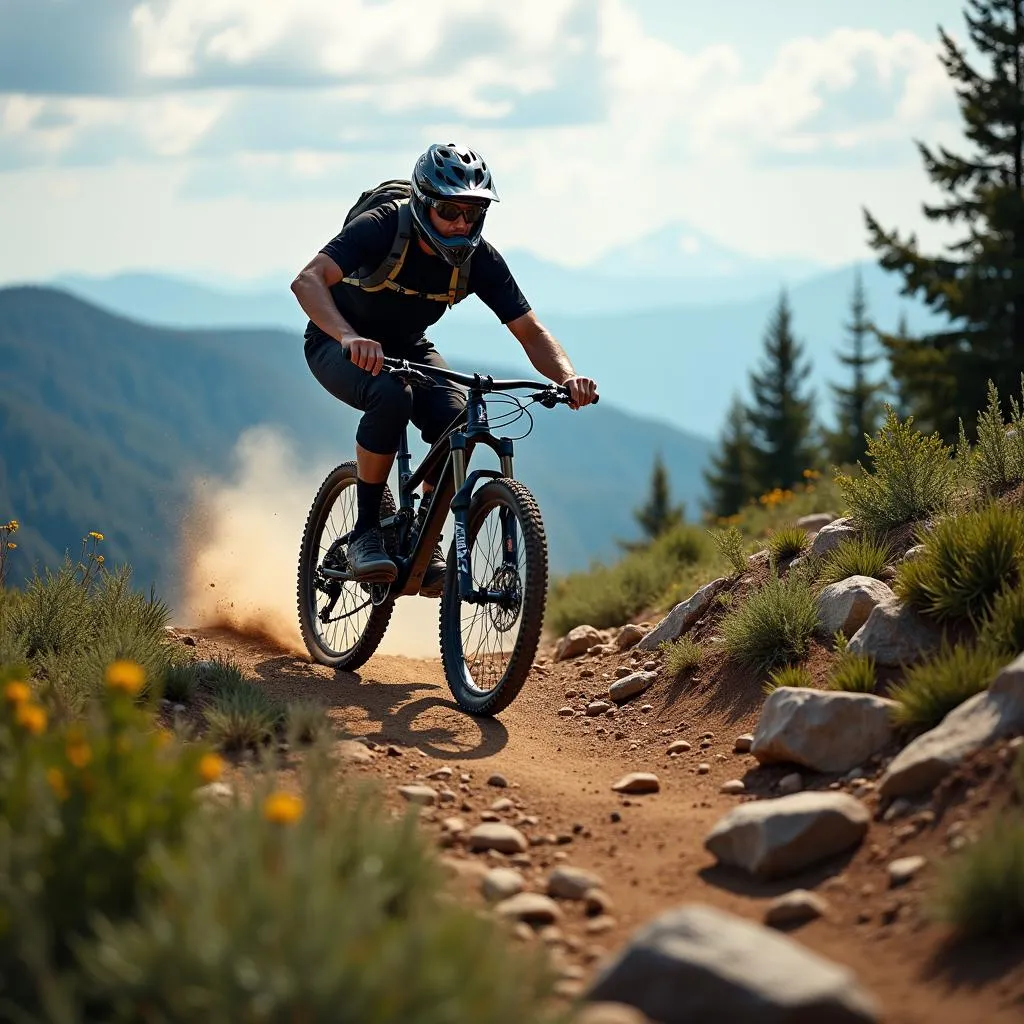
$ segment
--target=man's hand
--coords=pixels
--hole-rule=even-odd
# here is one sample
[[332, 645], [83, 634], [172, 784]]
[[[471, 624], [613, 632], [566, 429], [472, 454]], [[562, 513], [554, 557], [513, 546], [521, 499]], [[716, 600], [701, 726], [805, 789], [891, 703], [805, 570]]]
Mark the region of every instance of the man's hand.
[[563, 386], [569, 391], [571, 408], [578, 409], [592, 403], [597, 396], [597, 385], [593, 379], [574, 375], [563, 382]]
[[384, 355], [381, 344], [365, 337], [356, 337], [347, 339], [344, 343], [349, 352], [351, 361], [354, 365], [376, 376], [382, 368]]

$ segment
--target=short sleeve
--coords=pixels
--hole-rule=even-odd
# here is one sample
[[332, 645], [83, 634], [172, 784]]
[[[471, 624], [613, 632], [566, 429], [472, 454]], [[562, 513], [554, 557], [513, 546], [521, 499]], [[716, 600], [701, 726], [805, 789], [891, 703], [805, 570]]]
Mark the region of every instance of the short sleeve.
[[374, 268], [380, 265], [389, 253], [397, 226], [397, 209], [392, 203], [366, 212], [354, 218], [329, 242], [320, 250], [332, 259], [346, 276], [357, 272], [362, 268]]
[[506, 324], [529, 312], [531, 307], [515, 280], [504, 259], [489, 243], [483, 242], [472, 258], [469, 290], [477, 295], [495, 314], [502, 323]]

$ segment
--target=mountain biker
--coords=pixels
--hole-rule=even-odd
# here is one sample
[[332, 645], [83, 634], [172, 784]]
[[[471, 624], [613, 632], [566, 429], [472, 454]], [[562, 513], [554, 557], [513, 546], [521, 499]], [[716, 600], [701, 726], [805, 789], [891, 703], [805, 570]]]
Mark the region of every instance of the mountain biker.
[[[428, 444], [437, 440], [466, 406], [465, 392], [448, 386], [413, 390], [381, 372], [384, 355], [441, 367], [448, 366], [424, 334], [462, 294], [476, 293], [518, 340], [538, 373], [568, 389], [573, 409], [590, 404], [598, 393], [594, 380], [577, 375], [564, 350], [537, 318], [498, 251], [481, 237], [489, 204], [499, 200], [486, 162], [471, 149], [453, 143], [431, 145], [415, 162], [406, 200], [387, 200], [356, 215], [298, 274], [290, 287], [309, 320], [305, 333], [305, 355], [312, 374], [329, 393], [363, 413], [356, 432], [357, 476], [357, 518], [346, 552], [353, 577], [363, 582], [392, 582], [398, 570], [384, 549], [379, 524], [381, 500], [403, 429], [411, 420]], [[425, 596], [440, 596], [447, 564], [437, 544], [419, 590]], [[438, 472], [425, 482], [416, 525], [421, 527]], [[403, 217], [408, 228], [401, 257], [396, 260]], [[407, 201], [411, 218], [400, 208]]]

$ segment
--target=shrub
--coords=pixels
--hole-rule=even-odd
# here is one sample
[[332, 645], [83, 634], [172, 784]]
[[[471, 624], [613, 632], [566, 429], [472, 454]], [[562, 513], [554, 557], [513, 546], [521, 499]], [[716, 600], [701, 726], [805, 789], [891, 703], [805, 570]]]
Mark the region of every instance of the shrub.
[[843, 541], [825, 557], [817, 581], [823, 586], [833, 584], [853, 576], [862, 576], [878, 578], [893, 556], [893, 551], [887, 544], [870, 535], [860, 535]]
[[768, 537], [767, 546], [772, 556], [776, 562], [797, 556], [808, 547], [808, 535], [802, 528], [794, 526], [787, 526], [776, 530]]
[[1024, 651], [1024, 586], [1003, 589], [995, 598], [989, 611], [981, 625], [978, 636], [978, 645], [1009, 660]]
[[330, 724], [325, 712], [325, 707], [321, 702], [306, 698], [287, 704], [285, 711], [285, 735], [290, 743], [313, 743], [328, 733]]
[[913, 417], [901, 421], [890, 406], [883, 425], [877, 434], [867, 442], [867, 455], [873, 465], [873, 472], [868, 473], [860, 463], [860, 474], [837, 474], [835, 479], [852, 516], [859, 524], [870, 529], [891, 527], [924, 518], [945, 507], [952, 488], [954, 471], [950, 448], [944, 444], [937, 433], [927, 436], [912, 427]]
[[[961, 423], [961, 437], [958, 454], [969, 478], [982, 493], [992, 495], [1024, 479], [1024, 411], [1016, 399], [1011, 397], [1011, 422], [1009, 431], [1004, 419], [998, 390], [990, 379], [988, 386], [986, 410], [979, 414], [977, 425], [977, 440], [973, 449], [968, 443]], [[1024, 397], [1024, 376], [1022, 376], [1022, 397]]]
[[828, 689], [849, 692], [874, 693], [877, 681], [875, 658], [862, 654], [844, 651], [833, 665], [829, 676]]
[[665, 667], [673, 678], [693, 671], [699, 667], [703, 654], [702, 646], [687, 636], [673, 642], [667, 641], [660, 645], [661, 649], [665, 655]]
[[1001, 590], [1018, 582], [1024, 562], [1024, 518], [1019, 511], [995, 503], [986, 507], [942, 520], [924, 540], [924, 550], [918, 558], [900, 565], [895, 586], [897, 592], [920, 611], [940, 621], [982, 617], [986, 613]]
[[235, 750], [260, 747], [271, 739], [283, 716], [283, 712], [267, 695], [261, 688], [245, 680], [222, 690], [215, 696], [211, 705], [203, 711], [208, 728], [207, 737], [210, 742], [225, 750]]
[[736, 574], [743, 574], [748, 568], [744, 537], [740, 530], [733, 524], [725, 529], [713, 529], [707, 530], [717, 550], [733, 569]]
[[1002, 666], [1002, 659], [988, 650], [961, 644], [950, 649], [946, 645], [936, 658], [909, 669], [900, 684], [894, 687], [888, 695], [897, 703], [892, 710], [893, 721], [898, 725], [926, 731], [938, 725], [947, 714], [966, 700], [987, 688]]
[[763, 586], [722, 619], [721, 630], [726, 650], [736, 660], [759, 670], [767, 670], [779, 665], [799, 660], [807, 654], [812, 636], [818, 621], [814, 595], [801, 579], [784, 579], [772, 574]]
[[199, 686], [199, 673], [194, 665], [187, 663], [181, 663], [171, 664], [164, 673], [161, 691], [164, 698], [175, 703], [189, 703], [194, 700]]
[[228, 806], [189, 830], [183, 856], [159, 858], [160, 892], [144, 906], [137, 920], [99, 925], [97, 941], [82, 958], [92, 990], [113, 1007], [107, 1021], [136, 1021], [141, 1006], [149, 1019], [172, 1021], [335, 1021], [341, 1024], [391, 1024], [395, 1022], [501, 1024], [551, 1020], [542, 1005], [552, 982], [539, 952], [510, 948], [506, 927], [444, 897], [441, 876], [410, 814], [400, 825], [388, 821], [378, 799], [370, 793], [338, 797], [332, 770], [316, 769], [301, 794], [274, 792], [268, 784], [258, 790], [249, 805]]
[[211, 662], [207, 662], [198, 670], [201, 681], [215, 696], [239, 687], [243, 688], [251, 685], [240, 668], [229, 659], [218, 657]]
[[771, 694], [776, 688], [785, 687], [809, 688], [813, 686], [813, 678], [810, 672], [804, 665], [785, 665], [771, 672], [768, 679], [763, 685], [763, 689], [766, 694]]
[[1017, 936], [1024, 927], [1024, 820], [1018, 814], [1011, 817], [996, 817], [978, 840], [956, 855], [948, 865], [940, 882], [937, 904], [938, 916], [966, 937]]

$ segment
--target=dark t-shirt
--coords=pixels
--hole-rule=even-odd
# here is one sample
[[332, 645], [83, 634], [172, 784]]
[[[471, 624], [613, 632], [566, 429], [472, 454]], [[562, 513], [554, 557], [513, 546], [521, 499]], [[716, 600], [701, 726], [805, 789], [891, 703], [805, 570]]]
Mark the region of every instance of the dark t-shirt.
[[[405, 295], [390, 289], [369, 292], [340, 282], [329, 289], [341, 315], [363, 336], [380, 342], [386, 354], [400, 356], [423, 336], [425, 330], [439, 320], [448, 307], [445, 302]], [[356, 216], [322, 251], [333, 260], [346, 276], [361, 276], [379, 266], [389, 254], [398, 224], [398, 206], [394, 201]], [[501, 255], [483, 239], [471, 257], [468, 292], [476, 293], [504, 324], [530, 311], [530, 307]], [[422, 250], [414, 233], [396, 282], [404, 287], [431, 294], [448, 292], [453, 268], [443, 260]], [[306, 338], [323, 334], [311, 320], [306, 329]]]

